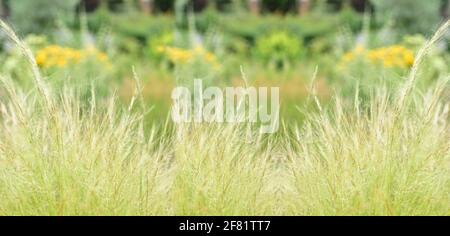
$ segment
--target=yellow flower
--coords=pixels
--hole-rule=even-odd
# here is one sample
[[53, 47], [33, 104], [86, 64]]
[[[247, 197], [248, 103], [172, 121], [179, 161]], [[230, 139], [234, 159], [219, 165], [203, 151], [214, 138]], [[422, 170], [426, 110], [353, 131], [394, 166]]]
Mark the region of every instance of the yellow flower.
[[196, 45], [193, 49], [186, 49], [174, 47], [164, 46], [160, 46], [156, 49], [165, 55], [172, 63], [179, 64], [186, 64], [190, 61], [194, 59], [199, 59], [212, 64], [214, 68], [219, 68], [220, 66], [214, 54], [208, 51], [200, 45]]
[[202, 45], [198, 45], [194, 47], [193, 51], [197, 54], [203, 54], [205, 51]]
[[47, 53], [45, 52], [38, 52], [36, 56], [36, 63], [39, 65], [43, 65], [47, 60]]
[[407, 65], [409, 65], [409, 66], [413, 64], [414, 62], [414, 54], [410, 51], [408, 51], [403, 54], [403, 58]]
[[343, 60], [346, 62], [348, 62], [352, 60], [353, 60], [354, 56], [355, 55], [351, 52], [346, 53], [343, 57]]
[[37, 52], [36, 57], [36, 61], [38, 65], [47, 68], [56, 66], [57, 67], [63, 67], [69, 64], [75, 64], [89, 57], [93, 57], [101, 62], [108, 62], [108, 56], [104, 53], [99, 51], [94, 47], [91, 46], [84, 49], [83, 50], [66, 47], [62, 47], [57, 45], [49, 45], [49, 46], [42, 48]]
[[167, 47], [165, 50], [166, 53], [170, 60], [175, 63], [185, 64], [186, 63], [192, 58], [193, 54], [188, 50], [183, 49], [174, 47]]
[[386, 67], [400, 67], [404, 68], [412, 65], [414, 61], [414, 55], [412, 51], [400, 45], [390, 45], [392, 46], [376, 48], [371, 50], [365, 50], [362, 46], [357, 46], [354, 50], [343, 55], [342, 60], [344, 62], [349, 62], [353, 61], [356, 55], [360, 55], [366, 60], [374, 64], [380, 64]]
[[161, 45], [156, 48], [156, 52], [161, 53], [163, 53], [165, 51], [165, 47]]
[[64, 67], [67, 63], [67, 60], [65, 58], [61, 57], [62, 58], [58, 58], [57, 62], [56, 60], [56, 65], [60, 67]]
[[364, 46], [360, 44], [359, 44], [355, 47], [354, 51], [357, 53], [363, 53], [365, 50]]

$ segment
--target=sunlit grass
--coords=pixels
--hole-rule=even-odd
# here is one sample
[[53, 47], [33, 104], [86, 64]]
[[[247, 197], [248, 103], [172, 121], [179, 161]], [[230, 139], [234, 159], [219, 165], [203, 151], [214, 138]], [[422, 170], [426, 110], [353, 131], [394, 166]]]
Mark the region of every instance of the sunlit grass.
[[[419, 54], [409, 77], [400, 89], [391, 93], [381, 86], [365, 104], [357, 96], [351, 101], [335, 98], [331, 106], [322, 106], [314, 96], [307, 100], [315, 105], [314, 112], [305, 110], [306, 119], [300, 128], [285, 124], [279, 132], [272, 135], [259, 135], [250, 124], [182, 124], [178, 125], [156, 124], [150, 130], [144, 129], [143, 111], [136, 112], [139, 108], [137, 102], [125, 109], [118, 106], [116, 97], [98, 103], [93, 97], [87, 107], [72, 88], [54, 92], [46, 85], [30, 52], [6, 25], [2, 24], [8, 34], [24, 51], [33, 69], [36, 90], [30, 93], [24, 91], [10, 79], [1, 77], [0, 124], [0, 215], [450, 215], [450, 185], [449, 76], [440, 77], [424, 94], [414, 90], [415, 81], [419, 79], [420, 58], [448, 27], [448, 21]], [[132, 94], [137, 101], [140, 94]]]

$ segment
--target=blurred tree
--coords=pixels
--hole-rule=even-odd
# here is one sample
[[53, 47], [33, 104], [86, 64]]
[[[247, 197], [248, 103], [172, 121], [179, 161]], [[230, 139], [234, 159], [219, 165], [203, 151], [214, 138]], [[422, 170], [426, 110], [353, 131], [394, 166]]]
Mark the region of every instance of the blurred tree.
[[297, 0], [298, 14], [301, 15], [305, 15], [309, 10], [311, 2], [311, 0]]
[[148, 15], [152, 13], [153, 12], [154, 2], [153, 0], [139, 0], [139, 4], [142, 11], [143, 12]]
[[72, 24], [75, 19], [76, 8], [79, 3], [79, 0], [66, 0], [62, 1], [48, 0], [13, 0], [8, 2], [11, 20], [14, 25], [19, 31], [21, 33], [36, 33], [41, 34], [55, 29], [58, 21], [68, 24]]
[[296, 0], [262, 0], [262, 6], [264, 10], [271, 12], [276, 12], [285, 13], [289, 11], [295, 11], [297, 2]]
[[3, 1], [0, 1], [0, 18], [4, 18], [6, 16], [6, 12], [5, 7]]
[[366, 10], [371, 9], [371, 5], [369, 1], [367, 0], [351, 0], [350, 2], [352, 6], [356, 11], [361, 12], [365, 11]]
[[165, 12], [169, 11], [173, 11], [174, 7], [174, 4], [175, 0], [154, 0], [154, 2], [155, 8], [159, 11]]
[[0, 0], [0, 18], [6, 18], [9, 14], [8, 0]]
[[[176, 4], [176, 0], [153, 0], [154, 2], [154, 8], [159, 11], [164, 12], [175, 11]], [[204, 10], [209, 4], [209, 3], [213, 1], [209, 0], [188, 0], [187, 3], [186, 7], [190, 8], [197, 12]]]
[[435, 30], [440, 20], [441, 0], [429, 0], [425, 1], [421, 0], [398, 0], [394, 1], [390, 0], [370, 0], [374, 6], [376, 19], [379, 23], [388, 25], [392, 24], [396, 32], [400, 33], [407, 33], [411, 34], [416, 33], [428, 34]]
[[233, 0], [216, 0], [215, 2], [214, 0], [215, 7], [220, 11], [225, 11], [230, 10], [230, 8], [232, 5], [233, 4]]
[[259, 14], [260, 12], [261, 5], [260, 4], [260, 0], [247, 0], [248, 4], [248, 7], [251, 13], [255, 14]]
[[450, 18], [450, 0], [443, 0], [443, 4], [442, 13], [443, 17], [446, 19]]
[[[91, 12], [95, 10], [99, 7], [102, 2], [101, 0], [81, 0], [80, 4], [79, 5], [79, 10], [81, 10], [81, 9], [87, 12]], [[105, 2], [104, 0], [103, 2]]]
[[194, 10], [194, 11], [198, 12], [204, 10], [208, 5], [210, 1], [208, 0], [192, 0], [191, 3]]

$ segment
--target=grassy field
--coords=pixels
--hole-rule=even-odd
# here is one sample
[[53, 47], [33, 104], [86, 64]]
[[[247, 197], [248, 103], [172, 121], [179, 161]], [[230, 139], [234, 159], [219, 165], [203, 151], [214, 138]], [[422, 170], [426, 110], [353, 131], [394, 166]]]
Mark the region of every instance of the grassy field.
[[261, 135], [250, 123], [210, 124], [205, 123], [173, 124], [170, 120], [145, 124], [147, 112], [153, 112], [145, 106], [139, 86], [130, 93], [129, 106], [120, 106], [118, 95], [109, 95], [99, 101], [94, 89], [87, 94], [82, 94], [68, 83], [57, 89], [49, 85], [28, 46], [2, 21], [2, 27], [27, 60], [25, 67], [32, 70], [28, 79], [34, 89], [25, 91], [17, 81], [1, 75], [0, 103], [0, 215], [450, 215], [450, 126], [449, 74], [441, 75], [422, 89], [416, 89], [427, 69], [422, 63], [430, 49], [445, 33], [450, 24], [448, 20], [430, 40], [426, 41], [415, 57], [414, 63], [397, 88], [381, 83], [363, 95], [356, 89], [351, 99], [343, 98], [338, 94], [331, 95], [325, 106], [313, 91], [306, 96], [304, 104], [298, 104], [299, 114], [304, 118], [302, 123], [282, 122], [280, 132]]

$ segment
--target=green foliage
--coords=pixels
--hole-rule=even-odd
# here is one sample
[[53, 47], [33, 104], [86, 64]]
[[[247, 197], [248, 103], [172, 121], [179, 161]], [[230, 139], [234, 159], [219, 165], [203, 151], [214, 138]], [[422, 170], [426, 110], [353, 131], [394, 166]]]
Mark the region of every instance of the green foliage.
[[294, 10], [296, 5], [297, 0], [261, 0], [263, 9], [266, 9], [270, 11], [282, 12], [286, 12]]
[[167, 46], [173, 46], [174, 40], [174, 36], [173, 32], [165, 32], [158, 35], [153, 35], [148, 37], [146, 51], [150, 58], [158, 62], [160, 62], [163, 58], [163, 54], [162, 49]]
[[392, 26], [400, 33], [416, 33], [431, 34], [438, 25], [440, 19], [439, 14], [440, 14], [441, 0], [429, 0], [425, 1], [421, 0], [370, 0], [375, 7], [375, 12], [377, 21], [382, 24], [393, 24]]
[[[231, 52], [238, 52], [242, 55], [247, 55], [248, 48], [255, 46], [257, 39], [265, 36], [275, 31], [284, 31], [293, 36], [304, 39], [306, 45], [316, 39], [333, 36], [336, 32], [335, 29], [341, 26], [348, 26], [351, 30], [356, 31], [360, 29], [361, 25], [361, 16], [348, 8], [339, 14], [312, 14], [300, 17], [296, 16], [257, 16], [236, 13], [222, 14], [211, 8], [208, 9], [196, 15], [191, 19], [195, 20], [195, 31], [207, 38], [210, 33], [215, 34], [219, 34], [222, 39], [223, 47]], [[176, 25], [174, 17], [159, 15], [149, 17], [138, 13], [128, 14], [112, 14], [104, 9], [94, 13], [89, 16], [89, 27], [95, 31], [101, 29], [101, 26], [113, 26], [111, 29], [121, 38], [134, 38], [139, 41], [142, 45], [147, 45], [160, 35], [172, 30], [176, 26], [181, 35], [188, 34], [189, 28], [186, 18], [182, 23]], [[329, 47], [333, 45], [323, 45]]]
[[174, 7], [175, 0], [154, 0], [154, 4], [155, 4], [157, 10], [162, 11], [168, 11], [173, 10], [173, 5]]
[[347, 20], [351, 19], [353, 23], [350, 23], [353, 25], [352, 29], [358, 28], [358, 23], [359, 15], [353, 14], [349, 17], [345, 17], [337, 14], [333, 15], [317, 15], [313, 14], [301, 17], [293, 16], [286, 16], [282, 17], [273, 15], [261, 17], [242, 14], [244, 15], [225, 15], [220, 17], [215, 27], [221, 29], [224, 33], [236, 36], [244, 39], [251, 43], [255, 42], [257, 38], [261, 36], [277, 30], [282, 30], [299, 37], [304, 38], [306, 43], [315, 38], [326, 36], [335, 33], [337, 27], [348, 25]]
[[138, 40], [143, 44], [146, 43], [148, 37], [153, 35], [157, 35], [168, 30], [173, 28], [175, 26], [175, 22], [173, 18], [168, 16], [161, 16], [149, 17], [145, 15], [137, 13], [117, 14], [108, 14], [103, 12], [96, 17], [91, 17], [89, 23], [95, 26], [100, 26], [102, 23], [108, 26], [113, 26], [112, 30], [121, 36], [126, 37], [132, 37]]
[[349, 7], [345, 7], [336, 15], [339, 19], [339, 21], [342, 25], [350, 27], [350, 29], [354, 32], [361, 30], [363, 18], [361, 14], [357, 13], [356, 11]]
[[73, 23], [75, 19], [75, 8], [79, 1], [80, 0], [66, 0], [62, 1], [48, 0], [14, 0], [9, 2], [9, 6], [11, 13], [12, 21], [20, 33], [42, 33], [46, 31], [54, 30], [57, 24], [57, 21], [62, 21], [69, 24]]
[[285, 32], [274, 32], [266, 36], [258, 38], [255, 49], [255, 55], [261, 59], [266, 63], [277, 66], [277, 68], [284, 67], [295, 60], [299, 58], [304, 49], [303, 48], [303, 41], [300, 39]]

